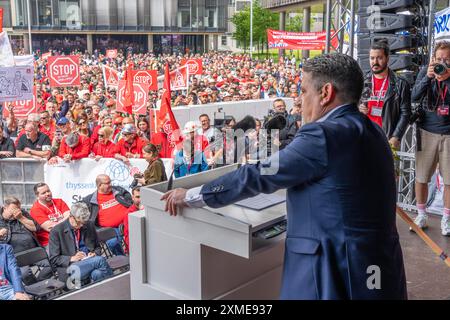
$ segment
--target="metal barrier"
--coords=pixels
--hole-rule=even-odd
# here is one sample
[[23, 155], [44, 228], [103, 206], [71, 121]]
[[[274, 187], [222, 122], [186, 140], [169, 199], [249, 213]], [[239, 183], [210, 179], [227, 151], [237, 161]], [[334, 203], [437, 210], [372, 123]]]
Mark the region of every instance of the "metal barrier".
[[32, 205], [36, 198], [34, 193], [33, 188], [36, 183], [44, 181], [44, 164], [47, 162], [33, 159], [19, 158], [12, 158], [10, 159], [6, 159], [0, 160], [0, 179], [1, 183], [0, 190], [0, 198], [3, 202], [6, 196], [13, 196], [18, 198], [21, 202], [23, 207], [29, 209]]
[[415, 159], [416, 137], [416, 127], [409, 125], [402, 140], [401, 145], [400, 152], [397, 153], [400, 158], [399, 168], [400, 170], [400, 174], [398, 182], [398, 190], [397, 201], [399, 206], [404, 209], [410, 211], [416, 211], [415, 202]]

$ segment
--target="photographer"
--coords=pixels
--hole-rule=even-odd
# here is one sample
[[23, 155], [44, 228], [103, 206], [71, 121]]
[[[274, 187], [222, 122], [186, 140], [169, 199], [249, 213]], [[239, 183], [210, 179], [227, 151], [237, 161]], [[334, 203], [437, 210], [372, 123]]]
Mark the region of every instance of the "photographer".
[[274, 141], [275, 145], [279, 143], [279, 148], [280, 150], [286, 147], [293, 139], [298, 129], [297, 124], [294, 118], [290, 117], [286, 109], [286, 105], [283, 99], [280, 98], [273, 101], [273, 109], [269, 111], [269, 113], [265, 120], [263, 127], [269, 130], [273, 129], [269, 123], [274, 117], [281, 116], [285, 118], [285, 124], [284, 128], [280, 129], [279, 136], [279, 142]]
[[411, 103], [410, 86], [406, 81], [396, 75], [393, 71], [388, 68], [389, 58], [389, 47], [386, 41], [380, 40], [372, 44], [369, 55], [371, 71], [365, 78], [365, 83], [366, 103], [359, 105], [360, 111], [368, 116], [374, 122], [382, 127], [390, 143], [394, 148], [399, 149], [401, 140], [407, 128], [411, 112]]
[[421, 228], [426, 228], [428, 216], [426, 210], [426, 204], [428, 196], [428, 184], [439, 162], [439, 169], [444, 181], [444, 210], [441, 225], [442, 235], [446, 236], [450, 235], [450, 141], [450, 119], [449, 115], [450, 95], [448, 91], [450, 84], [450, 42], [443, 41], [436, 44], [432, 60], [428, 66], [423, 68], [419, 73], [414, 87], [412, 93], [412, 98], [413, 102], [421, 102], [420, 113], [420, 117], [418, 120], [418, 128], [420, 136], [417, 142], [418, 147], [416, 153], [416, 179], [415, 188], [418, 213], [415, 223]]

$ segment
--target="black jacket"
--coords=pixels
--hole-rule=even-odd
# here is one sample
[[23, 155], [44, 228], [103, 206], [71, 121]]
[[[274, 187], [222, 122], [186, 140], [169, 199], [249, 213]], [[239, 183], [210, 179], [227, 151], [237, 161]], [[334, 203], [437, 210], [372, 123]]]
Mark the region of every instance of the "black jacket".
[[[290, 116], [286, 110], [283, 115], [283, 116], [286, 120], [286, 124], [284, 128], [280, 130], [279, 135], [280, 146], [279, 149], [281, 150], [285, 148], [294, 138], [298, 130], [297, 124], [295, 120], [295, 118]], [[264, 128], [266, 128], [267, 123], [269, 119], [268, 117], [263, 125]], [[267, 138], [269, 143], [270, 137], [270, 133], [268, 132], [269, 136]], [[279, 113], [272, 113], [272, 115], [276, 115]]]
[[[97, 190], [95, 192], [83, 198], [82, 202], [86, 203], [88, 207], [91, 214], [90, 221], [94, 222], [97, 226], [97, 219], [99, 210], [98, 203], [97, 194]], [[128, 208], [133, 204], [132, 196], [128, 191], [123, 188], [119, 186], [113, 186], [112, 189], [115, 198], [119, 203]]]
[[[422, 102], [419, 111], [420, 112], [419, 127], [431, 133], [449, 135], [450, 133], [450, 116], [442, 116], [437, 114], [436, 109], [437, 105], [442, 104], [442, 99], [439, 94], [438, 87], [438, 82], [434, 79], [429, 78], [426, 76], [428, 67], [426, 66], [420, 70], [417, 79], [412, 91], [412, 102]], [[442, 87], [443, 91], [449, 91], [450, 87], [450, 78], [442, 82]], [[444, 104], [446, 105], [450, 105], [450, 92], [446, 92]], [[445, 89], [446, 86], [449, 89]]]
[[[70, 224], [69, 219], [67, 219], [56, 226], [50, 231], [49, 246], [49, 252], [51, 265], [55, 268], [66, 268], [71, 264], [69, 259], [77, 253], [72, 226]], [[95, 225], [89, 220], [80, 230], [80, 238], [84, 243], [90, 252], [94, 252], [100, 256], [101, 254], [101, 249], [98, 242]]]
[[[410, 86], [407, 81], [399, 77], [391, 70], [389, 70], [389, 86], [384, 99], [384, 103], [382, 111], [382, 128], [389, 140], [392, 137], [402, 138], [408, 126], [411, 115], [411, 93]], [[371, 72], [366, 76], [365, 83], [365, 88], [372, 88], [372, 74]]]

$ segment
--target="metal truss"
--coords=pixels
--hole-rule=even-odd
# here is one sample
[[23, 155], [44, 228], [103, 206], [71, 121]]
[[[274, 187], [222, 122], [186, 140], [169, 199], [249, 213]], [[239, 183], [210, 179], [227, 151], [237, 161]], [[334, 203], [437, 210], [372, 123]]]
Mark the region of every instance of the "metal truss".
[[[356, 29], [355, 25], [356, 4], [356, 0], [326, 0], [326, 43], [325, 52], [328, 53], [334, 51], [352, 56], [354, 59], [354, 44]], [[345, 41], [346, 36], [349, 38]]]
[[399, 164], [399, 173], [397, 201], [398, 205], [404, 209], [410, 211], [416, 211], [415, 202], [415, 159], [416, 137], [416, 126], [414, 125], [408, 127], [401, 143], [401, 151], [397, 153], [400, 159]]

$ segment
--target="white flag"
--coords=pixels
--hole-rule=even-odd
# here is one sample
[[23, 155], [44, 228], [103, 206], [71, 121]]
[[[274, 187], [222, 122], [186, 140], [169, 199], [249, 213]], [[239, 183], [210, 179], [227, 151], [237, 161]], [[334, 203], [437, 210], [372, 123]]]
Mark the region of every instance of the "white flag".
[[15, 66], [15, 63], [13, 54], [12, 50], [7, 33], [5, 32], [7, 31], [4, 31], [0, 33], [0, 67], [11, 67]]

